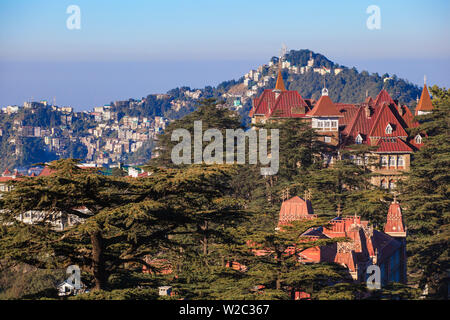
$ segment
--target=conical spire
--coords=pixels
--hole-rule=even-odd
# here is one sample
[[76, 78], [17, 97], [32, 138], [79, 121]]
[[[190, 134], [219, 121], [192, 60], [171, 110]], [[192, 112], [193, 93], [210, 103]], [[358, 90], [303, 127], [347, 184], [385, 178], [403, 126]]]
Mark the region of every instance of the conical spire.
[[415, 110], [415, 115], [419, 115], [425, 113], [430, 112], [434, 109], [432, 104], [430, 95], [427, 88], [426, 82], [426, 78], [424, 78], [424, 85], [419, 102], [418, 103]]
[[286, 90], [283, 79], [281, 71], [281, 64], [278, 71], [278, 74], [275, 89], [278, 90], [282, 91], [286, 91]]

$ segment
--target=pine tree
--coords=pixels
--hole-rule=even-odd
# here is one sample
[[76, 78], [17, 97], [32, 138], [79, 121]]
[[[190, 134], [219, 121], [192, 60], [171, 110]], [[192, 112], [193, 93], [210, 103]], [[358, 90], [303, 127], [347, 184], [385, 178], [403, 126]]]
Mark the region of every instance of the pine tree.
[[[171, 167], [175, 166], [171, 159], [171, 153], [174, 146], [178, 143], [171, 140], [173, 132], [178, 129], [183, 129], [188, 130], [192, 137], [194, 136], [194, 122], [201, 120], [202, 122], [202, 136], [207, 129], [217, 129], [221, 131], [224, 138], [225, 136], [225, 129], [235, 129], [242, 128], [238, 114], [222, 106], [219, 102], [212, 98], [200, 100], [200, 104], [196, 110], [180, 119], [175, 121], [170, 124], [163, 135], [159, 137], [157, 145], [159, 156], [148, 163], [151, 165]], [[202, 150], [209, 143], [202, 141]], [[192, 144], [191, 145], [193, 151], [194, 149], [194, 139], [191, 139]], [[192, 151], [192, 164], [193, 160], [194, 152]]]
[[431, 113], [419, 116], [420, 126], [413, 130], [413, 134], [421, 133], [426, 134], [423, 147], [415, 153], [410, 170], [405, 181], [400, 184], [401, 199], [405, 207], [405, 216], [408, 229], [408, 236], [407, 241], [409, 273], [411, 282], [418, 285], [422, 290], [428, 287], [430, 298], [443, 298], [447, 297], [449, 261], [450, 217], [450, 189], [449, 185], [450, 177], [449, 169], [450, 163], [450, 90], [441, 89], [434, 85], [431, 89], [433, 97], [432, 101], [434, 109]]
[[301, 262], [298, 254], [305, 249], [319, 246], [323, 246], [346, 240], [342, 238], [315, 239], [300, 237], [303, 233], [312, 228], [327, 225], [327, 218], [317, 218], [319, 219], [295, 221], [287, 225], [281, 226], [279, 230], [268, 230], [263, 226], [255, 227], [247, 237], [247, 249], [251, 252], [246, 256], [242, 256], [240, 262], [247, 266], [245, 284], [252, 284], [252, 287], [260, 287], [261, 291], [255, 290], [255, 295], [261, 295], [265, 299], [292, 299], [296, 290], [310, 293], [313, 300], [320, 297], [315, 295], [325, 288], [344, 282], [351, 283], [347, 270], [336, 264], [331, 263], [307, 264]]
[[[0, 240], [1, 256], [8, 260], [25, 263], [41, 268], [64, 268], [71, 264], [76, 264], [93, 277], [96, 289], [110, 289], [108, 278], [119, 272], [134, 270], [143, 265], [152, 270], [153, 266], [146, 262], [145, 257], [149, 255], [154, 256], [163, 251], [176, 250], [179, 246], [174, 235], [184, 227], [198, 224], [198, 213], [205, 214], [215, 211], [212, 206], [208, 207], [204, 203], [213, 204], [217, 210], [226, 207], [215, 183], [225, 180], [226, 170], [222, 168], [194, 166], [185, 170], [175, 169], [162, 169], [143, 179], [115, 178], [104, 176], [93, 170], [79, 168], [75, 160], [58, 160], [49, 167], [56, 172], [47, 177], [25, 178], [14, 183], [13, 190], [5, 194], [2, 200], [3, 210], [1, 214], [2, 226]], [[62, 219], [77, 218], [81, 220], [79, 224], [62, 230], [55, 229], [55, 214], [60, 215]], [[19, 218], [31, 210], [42, 215], [42, 220], [33, 224], [22, 223]], [[88, 213], [77, 209], [87, 207]]]

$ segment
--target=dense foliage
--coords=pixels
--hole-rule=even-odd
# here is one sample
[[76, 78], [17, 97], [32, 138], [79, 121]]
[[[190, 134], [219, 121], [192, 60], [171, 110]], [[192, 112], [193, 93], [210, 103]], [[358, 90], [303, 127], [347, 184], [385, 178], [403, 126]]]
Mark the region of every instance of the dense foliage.
[[430, 296], [437, 298], [446, 298], [448, 294], [449, 269], [450, 217], [450, 174], [449, 170], [450, 164], [450, 90], [442, 89], [435, 86], [431, 88], [434, 110], [429, 114], [417, 117], [421, 125], [413, 131], [427, 136], [424, 139], [424, 147], [418, 152], [414, 154], [411, 170], [407, 175], [407, 179], [400, 185], [401, 197], [406, 206], [405, 214], [408, 228], [408, 249], [410, 276], [410, 281], [416, 284], [423, 290], [427, 289]]

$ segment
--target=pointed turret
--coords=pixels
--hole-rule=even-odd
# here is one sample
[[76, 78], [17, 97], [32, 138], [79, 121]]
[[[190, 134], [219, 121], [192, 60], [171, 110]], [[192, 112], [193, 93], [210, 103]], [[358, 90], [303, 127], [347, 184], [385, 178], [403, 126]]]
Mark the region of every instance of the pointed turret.
[[391, 104], [395, 104], [394, 100], [392, 98], [389, 94], [385, 89], [382, 89], [375, 99], [375, 105], [380, 105], [384, 103], [385, 102], [390, 105]]
[[394, 201], [391, 204], [388, 211], [387, 220], [384, 230], [385, 233], [395, 238], [402, 237], [406, 237], [406, 229], [403, 223], [402, 212], [400, 205], [394, 197]]
[[426, 81], [425, 79], [424, 81], [424, 85], [419, 102], [418, 103], [415, 110], [415, 116], [419, 115], [426, 114], [432, 111], [433, 110], [433, 106], [432, 104], [430, 95], [427, 88]]

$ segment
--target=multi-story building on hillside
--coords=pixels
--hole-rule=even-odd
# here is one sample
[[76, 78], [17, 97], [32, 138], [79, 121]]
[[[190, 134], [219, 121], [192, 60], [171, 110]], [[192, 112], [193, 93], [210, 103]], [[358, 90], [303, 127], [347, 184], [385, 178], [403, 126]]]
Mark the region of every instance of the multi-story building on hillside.
[[[289, 91], [285, 89], [280, 68], [275, 89], [271, 90], [265, 89], [261, 96], [253, 99], [253, 106], [249, 114], [254, 124], [278, 121], [289, 118], [294, 118], [310, 123], [322, 137], [323, 141], [332, 146], [334, 150], [333, 154], [325, 155], [327, 164], [333, 163], [333, 159], [340, 156], [340, 151], [353, 145], [358, 144], [370, 146], [374, 149], [363, 159], [354, 159], [358, 162], [374, 159], [377, 164], [367, 163], [377, 175], [372, 178], [372, 183], [387, 189], [394, 188], [402, 172], [409, 170], [412, 154], [422, 146], [422, 134], [412, 136], [408, 135], [408, 129], [419, 126], [409, 108], [398, 101], [392, 99], [386, 90], [382, 89], [375, 99], [369, 97], [363, 102], [358, 104], [334, 103], [329, 96], [326, 87], [322, 91], [322, 95], [318, 101], [303, 98], [297, 91]], [[416, 108], [416, 115], [430, 112], [433, 108], [428, 90], [425, 84], [419, 103]]]

